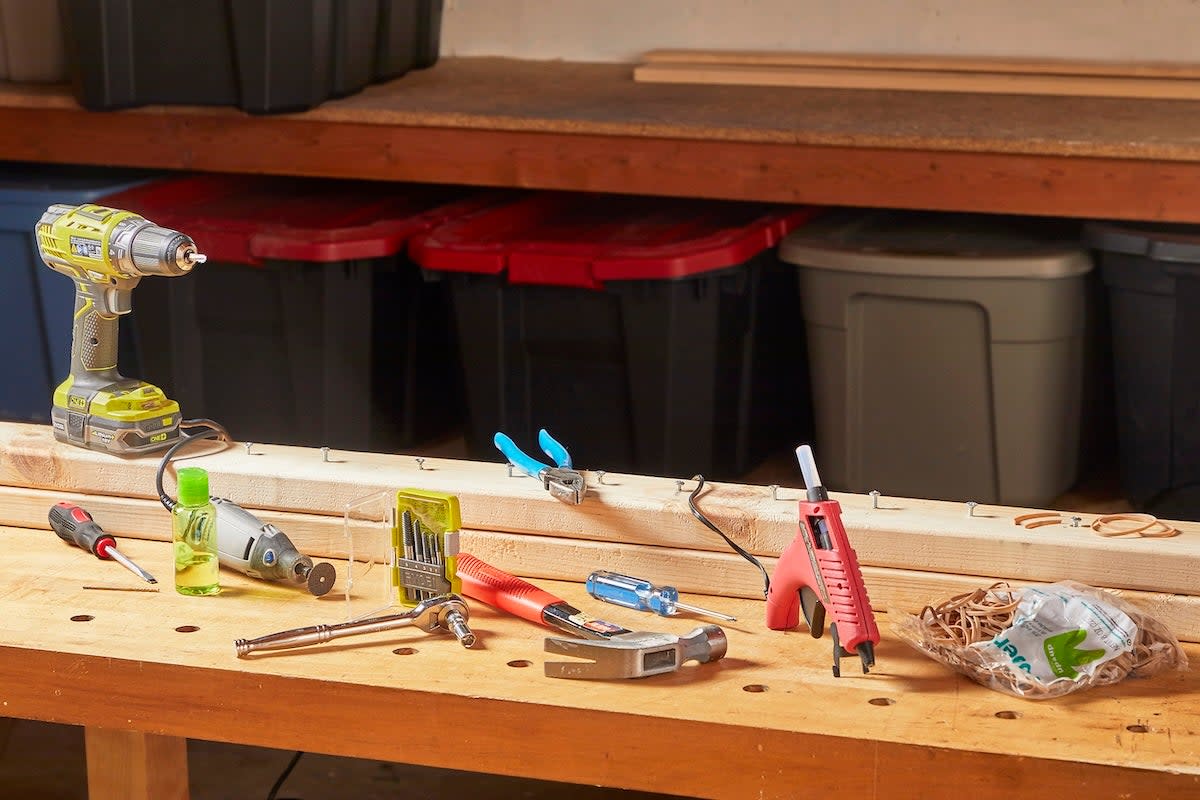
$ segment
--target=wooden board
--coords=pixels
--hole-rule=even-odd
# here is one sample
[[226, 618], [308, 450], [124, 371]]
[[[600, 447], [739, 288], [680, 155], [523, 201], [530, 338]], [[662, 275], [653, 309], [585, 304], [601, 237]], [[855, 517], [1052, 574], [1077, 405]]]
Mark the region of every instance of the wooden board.
[[720, 64], [758, 66], [762, 65], [886, 70], [1041, 75], [1065, 75], [1107, 77], [1135, 77], [1191, 80], [1200, 78], [1200, 63], [1142, 61], [1134, 62], [1013, 58], [1000, 57], [855, 53], [811, 53], [784, 51], [662, 49], [649, 51], [641, 56], [642, 63], [665, 64]]
[[[963, 680], [894, 640], [882, 642], [872, 675], [831, 676], [829, 641], [765, 630], [755, 619], [759, 603], [713, 597], [716, 607], [746, 620], [727, 627], [729, 654], [723, 661], [649, 679], [581, 684], [541, 675], [543, 629], [473, 604], [471, 621], [482, 646], [466, 652], [452, 639], [405, 630], [252, 659], [234, 657], [232, 639], [328, 619], [330, 602], [223, 572], [224, 592], [215, 598], [188, 598], [170, 591], [142, 594], [82, 591], [83, 563], [63, 559], [61, 545], [44, 531], [0, 530], [0, 606], [0, 706], [11, 716], [151, 733], [159, 737], [194, 737], [713, 798], [791, 798], [799, 785], [817, 793], [906, 798], [957, 798], [965, 785], [981, 800], [1081, 790], [1139, 798], [1192, 796], [1200, 786], [1200, 673], [1176, 673], [1084, 693], [1061, 702], [1025, 703]], [[622, 624], [684, 632], [694, 620], [666, 620], [604, 605], [605, 616]], [[128, 556], [169, 575], [171, 550], [156, 541], [125, 541]], [[571, 603], [596, 610], [578, 584], [542, 582]], [[421, 728], [417, 739], [397, 732], [397, 713]], [[181, 686], [205, 686], [202, 692], [176, 692]]]
[[[252, 456], [241, 445], [188, 461], [210, 469], [213, 491], [249, 508], [339, 516], [347, 504], [371, 493], [408, 486], [452, 492], [460, 497], [465, 528], [727, 553], [727, 545], [692, 518], [687, 501], [691, 481], [681, 491], [674, 480], [647, 476], [608, 474], [603, 485], [589, 472], [589, 496], [580, 507], [568, 506], [550, 497], [535, 479], [508, 476], [504, 464], [426, 458], [422, 470], [410, 456], [336, 452], [324, 463], [320, 450], [257, 444]], [[1017, 509], [981, 505], [970, 518], [963, 504], [884, 497], [877, 509], [862, 495], [834, 494], [842, 503], [845, 523], [862, 565], [970, 575], [995, 575], [1009, 580], [1048, 582], [1069, 578], [1096, 586], [1200, 596], [1200, 523], [1178, 523], [1184, 535], [1169, 539], [1106, 539], [1081, 526], [1026, 529], [1012, 524]], [[47, 426], [0, 424], [0, 486], [147, 498], [154, 498], [155, 458], [122, 459], [56, 442]], [[776, 556], [795, 537], [797, 489], [784, 489], [775, 500], [766, 487], [714, 483], [699, 505], [732, 538], [757, 555]]]
[[668, 83], [891, 91], [968, 93], [1188, 100], [1200, 100], [1200, 81], [1176, 78], [1128, 77], [990, 72], [800, 66], [765, 64], [680, 63], [641, 63], [634, 71], [635, 81], [647, 83]]
[[[762, 600], [762, 574], [734, 553], [467, 529], [462, 532], [462, 548], [503, 569], [525, 577], [581, 582], [592, 571], [600, 568], [653, 578], [658, 583], [676, 586], [681, 592]], [[862, 571], [874, 607], [881, 612], [918, 613], [926, 605], [997, 582], [1001, 578], [969, 574], [955, 574], [866, 566]], [[170, 534], [168, 515], [156, 501], [78, 494], [70, 498], [88, 509], [106, 530], [116, 536], [168, 541]], [[315, 558], [345, 559], [349, 555], [342, 521], [335, 517], [261, 510], [259, 518], [282, 529], [301, 551]], [[1200, 642], [1200, 596], [1118, 589], [1118, 594], [1159, 619], [1182, 641]], [[46, 509], [62, 496], [52, 491], [0, 487], [0, 524], [32, 529], [45, 526]], [[89, 579], [102, 584], [137, 586], [137, 579], [115, 564], [92, 564]], [[378, 540], [383, 533], [364, 524], [354, 528], [355, 534]], [[89, 559], [63, 545], [63, 559], [82, 564]], [[765, 555], [761, 559], [770, 573], [775, 569], [776, 559]], [[345, 573], [340, 573], [335, 591], [345, 587]]]

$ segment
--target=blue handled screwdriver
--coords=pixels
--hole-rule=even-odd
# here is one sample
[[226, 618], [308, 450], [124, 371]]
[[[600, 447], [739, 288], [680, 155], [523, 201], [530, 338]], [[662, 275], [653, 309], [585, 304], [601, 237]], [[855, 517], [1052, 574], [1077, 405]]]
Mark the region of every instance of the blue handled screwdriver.
[[679, 609], [728, 621], [736, 621], [735, 617], [681, 602], [677, 588], [669, 586], [656, 586], [648, 581], [605, 570], [591, 572], [586, 581], [586, 590], [594, 598], [613, 604], [633, 609], [652, 612], [664, 616], [674, 616]]

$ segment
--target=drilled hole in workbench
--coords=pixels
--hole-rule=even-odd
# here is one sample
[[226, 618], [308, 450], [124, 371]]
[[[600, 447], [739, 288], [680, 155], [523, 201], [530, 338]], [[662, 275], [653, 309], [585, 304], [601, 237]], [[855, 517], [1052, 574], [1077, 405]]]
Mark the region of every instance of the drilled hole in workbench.
[[412, 655], [417, 653], [419, 651], [415, 648], [411, 647], [400, 647], [393, 650], [393, 654], [400, 655]]
[[758, 684], [750, 684], [742, 687], [743, 691], [750, 693], [761, 693], [766, 692], [768, 688], [766, 685]]
[[532, 662], [528, 660], [523, 659], [520, 659], [507, 662], [508, 666], [516, 668], [524, 668], [532, 666]]
[[1001, 719], [1013, 720], [1022, 717], [1021, 712], [1009, 710], [1003, 710], [995, 713], [994, 716]]
[[70, 617], [70, 620], [77, 622], [85, 622], [93, 620], [95, 618], [91, 615], [87, 614], [81, 614]]
[[873, 705], [880, 706], [887, 706], [894, 705], [896, 701], [894, 699], [886, 697], [877, 697], [875, 698], [871, 698], [868, 702]]
[[1150, 728], [1148, 726], [1141, 724], [1135, 724], [1126, 726], [1126, 730], [1135, 733], [1146, 733], [1150, 732]]
[[199, 626], [189, 625], [185, 625], [174, 628], [176, 632], [185, 633], [190, 633], [195, 632], [199, 630]]

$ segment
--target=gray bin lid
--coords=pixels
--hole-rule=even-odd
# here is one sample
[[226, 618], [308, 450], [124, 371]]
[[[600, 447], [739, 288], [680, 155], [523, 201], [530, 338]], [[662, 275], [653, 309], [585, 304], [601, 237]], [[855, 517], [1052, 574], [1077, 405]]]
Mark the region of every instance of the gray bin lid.
[[1024, 218], [962, 214], [890, 211], [834, 212], [790, 233], [780, 245], [780, 260], [805, 267], [881, 275], [938, 278], [1019, 278], [1052, 279], [1082, 275], [1092, 269], [1092, 260], [1079, 241], [1077, 227], [1070, 223]]
[[1092, 222], [1084, 227], [1084, 240], [1086, 244], [1098, 250], [1129, 255], [1148, 257], [1155, 260], [1188, 263], [1200, 263], [1200, 226], [1183, 224], [1154, 223]]

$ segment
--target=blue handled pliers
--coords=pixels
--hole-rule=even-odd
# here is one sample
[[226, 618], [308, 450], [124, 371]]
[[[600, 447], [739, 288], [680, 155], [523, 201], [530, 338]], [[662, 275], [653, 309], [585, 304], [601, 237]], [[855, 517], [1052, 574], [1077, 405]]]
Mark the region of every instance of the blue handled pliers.
[[505, 433], [497, 432], [494, 438], [494, 444], [509, 462], [529, 475], [541, 480], [545, 488], [556, 498], [570, 504], [576, 505], [580, 504], [586, 491], [586, 484], [583, 476], [572, 468], [572, 460], [566, 448], [551, 436], [546, 430], [539, 430], [538, 441], [543, 450], [558, 466], [552, 466], [541, 462], [525, 453]]

